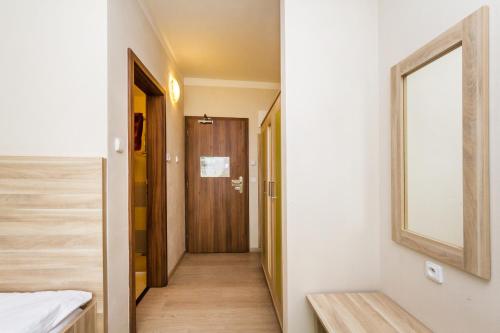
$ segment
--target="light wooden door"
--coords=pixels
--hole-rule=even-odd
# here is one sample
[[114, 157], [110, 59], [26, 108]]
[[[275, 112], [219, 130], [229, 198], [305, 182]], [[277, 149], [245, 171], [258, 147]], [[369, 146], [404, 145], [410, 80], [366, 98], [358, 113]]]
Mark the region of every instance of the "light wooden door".
[[273, 201], [273, 192], [274, 188], [273, 183], [273, 133], [273, 127], [271, 121], [268, 119], [261, 128], [263, 139], [263, 174], [264, 194], [264, 198], [263, 202], [264, 206], [263, 216], [264, 222], [263, 228], [264, 238], [263, 250], [264, 268], [266, 274], [269, 280], [272, 281], [274, 277], [274, 248], [273, 244], [274, 240], [274, 226], [275, 220], [274, 215], [275, 211]]
[[201, 117], [186, 117], [186, 194], [187, 244], [188, 251], [192, 253], [243, 252], [248, 252], [249, 248], [248, 181], [248, 119], [238, 118], [213, 118], [212, 124], [200, 123]]
[[262, 264], [280, 323], [282, 323], [282, 237], [281, 210], [281, 120], [280, 99], [278, 97], [260, 127], [259, 148], [260, 167], [259, 171], [260, 179], [259, 185], [260, 219], [262, 254]]

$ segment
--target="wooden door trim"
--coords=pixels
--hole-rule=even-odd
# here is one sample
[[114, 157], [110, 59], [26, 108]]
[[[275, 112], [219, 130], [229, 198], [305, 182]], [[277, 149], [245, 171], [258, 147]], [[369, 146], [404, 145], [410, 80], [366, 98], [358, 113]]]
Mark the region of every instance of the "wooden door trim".
[[246, 156], [245, 179], [245, 206], [246, 210], [245, 219], [245, 229], [247, 237], [246, 242], [247, 240], [245, 252], [249, 252], [250, 248], [250, 242], [249, 221], [250, 223], [249, 214], [250, 216], [249, 207], [249, 183], [250, 185], [249, 176], [249, 165], [250, 161], [249, 150], [249, 118], [245, 118], [245, 129], [246, 133], [245, 138]]
[[146, 123], [148, 135], [147, 140], [152, 142], [152, 149], [148, 156], [148, 178], [150, 182], [148, 189], [148, 276], [148, 287], [164, 287], [168, 282], [167, 255], [167, 209], [166, 155], [166, 91], [131, 49], [128, 49], [128, 167], [129, 171], [128, 178], [128, 209], [129, 219], [128, 223], [129, 235], [129, 329], [132, 333], [136, 331], [135, 268], [135, 235], [134, 212], [134, 195], [135, 191], [134, 176], [134, 126], [133, 89], [136, 84], [147, 96], [146, 114], [149, 119]]
[[[259, 127], [262, 127], [265, 122], [267, 121], [269, 116], [275, 105], [278, 101], [281, 95], [281, 91], [279, 91], [276, 96], [268, 111], [266, 113], [264, 117], [261, 122], [260, 121]], [[281, 100], [280, 101], [281, 103]]]
[[[245, 191], [245, 231], [247, 236], [246, 239], [246, 252], [250, 252], [249, 214], [249, 165], [250, 160], [249, 151], [249, 118], [243, 117], [209, 117], [212, 119], [217, 120], [243, 120], [245, 123], [245, 129], [246, 133], [245, 138], [245, 152], [246, 156], [245, 179], [244, 183]], [[186, 218], [185, 233], [185, 238], [186, 252], [189, 252], [189, 224], [187, 220], [189, 207], [188, 192], [188, 184], [189, 180], [188, 176], [188, 166], [186, 162], [185, 169], [185, 214]], [[185, 126], [185, 155], [187, 159], [188, 153], [188, 139], [187, 126]], [[185, 116], [185, 123], [187, 123], [187, 119], [203, 119], [203, 116]]]

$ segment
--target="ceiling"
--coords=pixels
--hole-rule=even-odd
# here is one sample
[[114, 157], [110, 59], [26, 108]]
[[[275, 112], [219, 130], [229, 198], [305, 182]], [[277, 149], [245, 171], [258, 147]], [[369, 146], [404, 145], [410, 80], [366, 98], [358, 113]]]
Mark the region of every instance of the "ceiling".
[[185, 77], [192, 77], [234, 80], [280, 82], [280, 7], [279, 0], [140, 0], [160, 33], [173, 52], [177, 63]]

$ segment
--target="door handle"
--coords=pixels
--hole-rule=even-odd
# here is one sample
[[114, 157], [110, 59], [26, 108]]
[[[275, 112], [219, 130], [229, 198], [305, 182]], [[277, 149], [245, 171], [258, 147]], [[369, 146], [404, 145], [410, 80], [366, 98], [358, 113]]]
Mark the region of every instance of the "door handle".
[[268, 184], [268, 195], [271, 199], [275, 199], [277, 198], [276, 193], [276, 182], [274, 181], [269, 181]]
[[239, 178], [235, 180], [231, 180], [231, 185], [235, 190], [241, 192], [239, 193], [243, 193], [243, 187], [244, 185], [243, 178], [241, 175]]

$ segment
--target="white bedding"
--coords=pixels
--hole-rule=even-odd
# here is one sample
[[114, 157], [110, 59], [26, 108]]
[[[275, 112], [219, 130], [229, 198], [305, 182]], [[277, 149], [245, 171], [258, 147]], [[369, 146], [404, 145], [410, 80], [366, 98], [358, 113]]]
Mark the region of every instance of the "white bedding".
[[0, 332], [5, 333], [46, 333], [50, 331], [81, 306], [91, 300], [92, 294], [88, 292], [68, 290], [62, 291], [47, 291], [28, 293], [0, 293]]
[[49, 333], [59, 333], [63, 332], [64, 328], [74, 319], [81, 313], [84, 311], [80, 308], [79, 308], [75, 310], [70, 314], [55, 327], [52, 329], [51, 329]]

